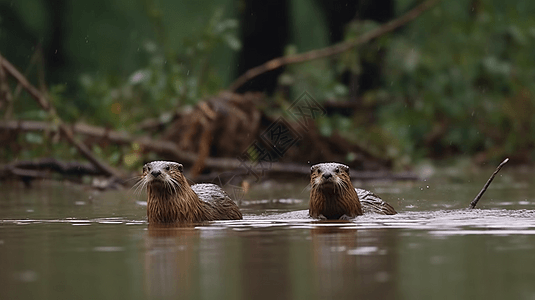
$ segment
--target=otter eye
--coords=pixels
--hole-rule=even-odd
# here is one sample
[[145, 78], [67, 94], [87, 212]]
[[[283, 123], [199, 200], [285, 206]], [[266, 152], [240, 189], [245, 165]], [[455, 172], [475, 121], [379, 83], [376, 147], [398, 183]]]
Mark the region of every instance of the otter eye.
[[337, 167], [335, 170], [336, 173], [339, 173], [340, 169]]
[[149, 167], [147, 167], [147, 171], [150, 172], [151, 170], [151, 168]]
[[317, 173], [318, 173], [319, 175], [320, 171], [318, 168], [316, 172]]
[[165, 168], [166, 171], [169, 171], [170, 169], [169, 165], [168, 167], [167, 165]]

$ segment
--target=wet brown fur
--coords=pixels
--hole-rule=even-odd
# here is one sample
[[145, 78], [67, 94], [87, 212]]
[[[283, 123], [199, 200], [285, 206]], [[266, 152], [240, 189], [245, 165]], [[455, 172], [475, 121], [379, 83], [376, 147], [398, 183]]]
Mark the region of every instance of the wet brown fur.
[[[187, 223], [220, 220], [242, 219], [242, 215], [237, 205], [217, 186], [213, 187], [209, 185], [205, 184], [190, 186], [182, 172], [183, 168], [181, 164], [172, 162], [158, 162], [147, 163], [143, 169], [143, 174], [140, 181], [141, 186], [146, 185], [148, 197], [147, 206], [148, 224]], [[201, 200], [195, 190], [212, 198], [207, 201]], [[152, 173], [156, 168], [163, 173], [154, 178]], [[207, 193], [201, 190], [205, 188], [210, 188]]]
[[[321, 168], [326, 164], [319, 164], [312, 167], [311, 172], [311, 187], [309, 212], [310, 216], [315, 218], [338, 219], [344, 216], [352, 218], [363, 214], [361, 204], [357, 194], [351, 183], [349, 175], [349, 167], [342, 165], [331, 168]], [[333, 175], [329, 179], [323, 178], [327, 171]]]
[[361, 200], [351, 182], [348, 166], [337, 163], [323, 163], [312, 166], [311, 171], [311, 186], [309, 210], [309, 215], [314, 218], [327, 219], [344, 219], [353, 218], [363, 214], [363, 212], [374, 212], [384, 214], [396, 214], [395, 210], [387, 203], [380, 200], [376, 201]]

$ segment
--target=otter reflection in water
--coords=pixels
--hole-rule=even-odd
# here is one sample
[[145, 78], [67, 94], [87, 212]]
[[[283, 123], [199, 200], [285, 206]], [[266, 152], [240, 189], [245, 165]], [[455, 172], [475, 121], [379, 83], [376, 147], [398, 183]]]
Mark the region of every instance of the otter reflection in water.
[[310, 217], [324, 219], [349, 219], [370, 212], [388, 215], [396, 214], [394, 208], [374, 194], [366, 190], [354, 188], [351, 182], [348, 166], [338, 163], [322, 163], [311, 166], [311, 186], [309, 210]]
[[218, 220], [227, 220], [242, 219], [242, 215], [238, 207], [222, 189], [216, 185], [212, 184], [196, 184], [190, 187], [183, 173], [183, 167], [180, 163], [165, 161], [154, 161], [146, 164], [143, 168], [143, 174], [136, 186], [147, 187], [148, 198], [147, 203], [147, 213], [149, 224], [158, 224], [192, 222], [198, 222]]
[[145, 290], [147, 298], [152, 299], [166, 299], [175, 298], [179, 296], [186, 299], [193, 298], [198, 292], [195, 288], [196, 279], [192, 275], [198, 267], [199, 259], [198, 247], [200, 240], [200, 231], [195, 229], [193, 224], [182, 223], [184, 224], [149, 224], [148, 229], [148, 233], [144, 237], [145, 244], [144, 261], [144, 268]]
[[[334, 226], [318, 226], [310, 229], [313, 257], [312, 264], [315, 281], [309, 286], [318, 299], [396, 299], [399, 279], [396, 275], [400, 264], [398, 260], [399, 255], [397, 251], [399, 247], [397, 239], [399, 234], [389, 229], [351, 229]], [[329, 221], [332, 225], [343, 224], [338, 221]]]

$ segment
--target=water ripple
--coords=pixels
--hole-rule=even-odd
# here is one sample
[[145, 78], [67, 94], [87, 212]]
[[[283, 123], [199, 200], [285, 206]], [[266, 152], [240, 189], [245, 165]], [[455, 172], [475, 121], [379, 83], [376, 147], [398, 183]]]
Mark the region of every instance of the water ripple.
[[[319, 221], [308, 217], [308, 210], [303, 210], [281, 213], [271, 213], [260, 215], [245, 215], [243, 220], [217, 221], [200, 224], [195, 229], [202, 230], [230, 229], [235, 231], [258, 230], [269, 228], [298, 229], [308, 229], [322, 227], [336, 227], [342, 229], [403, 229], [424, 230], [435, 236], [466, 235], [481, 234], [501, 235], [520, 234], [535, 235], [535, 210], [478, 209], [472, 210], [463, 209], [461, 210], [444, 210], [434, 211], [404, 212], [391, 216], [370, 214], [358, 217], [351, 221]], [[147, 226], [147, 220], [133, 220], [117, 217], [112, 218], [78, 219], [74, 218], [46, 220], [22, 219], [0, 220], [0, 224], [9, 224], [20, 225], [62, 223], [76, 226], [97, 224], [104, 225], [140, 225]]]

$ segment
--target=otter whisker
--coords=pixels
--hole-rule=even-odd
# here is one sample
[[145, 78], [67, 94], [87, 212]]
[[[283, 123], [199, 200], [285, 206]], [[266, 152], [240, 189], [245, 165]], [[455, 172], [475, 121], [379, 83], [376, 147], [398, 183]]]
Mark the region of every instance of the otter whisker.
[[172, 186], [174, 193], [177, 193], [177, 190], [180, 190], [180, 185], [176, 179], [172, 178], [169, 179], [169, 184]]
[[167, 191], [171, 194], [173, 194], [174, 190], [172, 185], [170, 181], [171, 180], [165, 180], [165, 182], [164, 180]]
[[128, 181], [137, 180], [137, 182], [136, 182], [130, 187], [128, 191], [129, 193], [133, 193], [135, 195], [140, 195], [136, 192], [138, 191], [138, 187], [144, 179], [144, 177], [142, 176], [138, 176], [125, 180], [121, 181], [124, 183], [125, 183]]
[[129, 191], [134, 190], [134, 194], [135, 193], [137, 192], [137, 189], [141, 184], [143, 180], [143, 178], [142, 178], [134, 184], [130, 189], [131, 190]]
[[344, 185], [343, 181], [339, 180], [341, 181], [338, 181], [338, 184], [339, 194], [343, 194], [346, 188], [345, 183]]
[[340, 183], [345, 190], [352, 188], [353, 187], [348, 186], [351, 185], [343, 180], [340, 180]]
[[129, 178], [121, 180], [123, 184], [124, 183], [125, 183], [135, 180], [143, 179], [143, 175], [139, 176], [136, 176]]
[[147, 190], [148, 188], [149, 182], [146, 180], [145, 180], [142, 185], [141, 188], [141, 190]]
[[147, 184], [147, 181], [143, 178], [135, 184], [133, 188], [135, 187], [134, 194], [134, 195], [138, 195], [143, 191]]
[[309, 183], [306, 187], [305, 185], [305, 188], [300, 192], [303, 193], [307, 188], [312, 187], [313, 187], [314, 189], [315, 185]]
[[170, 183], [172, 186], [175, 194], [176, 192], [177, 194], [177, 192], [179, 185], [176, 179], [172, 178], [171, 177]]
[[168, 181], [169, 180], [163, 180], [163, 181], [165, 188], [166, 192], [170, 194], [172, 194], [172, 189]]
[[337, 179], [335, 186], [337, 188], [335, 188], [338, 194], [341, 194], [342, 189], [342, 185]]
[[145, 187], [147, 181], [146, 180], [145, 178], [140, 178], [138, 182], [133, 185], [131, 189], [135, 189], [133, 193], [135, 194], [133, 195], [139, 195], [144, 188], [144, 185]]
[[341, 194], [343, 190], [347, 189], [347, 185], [342, 181], [341, 180], [337, 182], [338, 188], [340, 192], [340, 194]]

